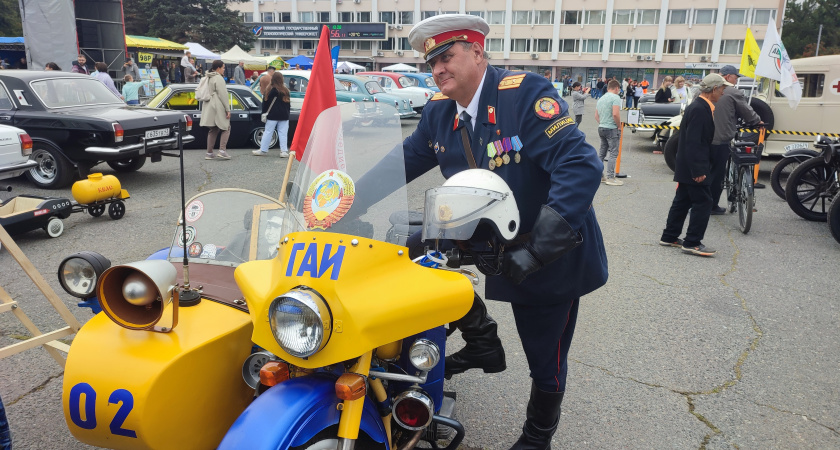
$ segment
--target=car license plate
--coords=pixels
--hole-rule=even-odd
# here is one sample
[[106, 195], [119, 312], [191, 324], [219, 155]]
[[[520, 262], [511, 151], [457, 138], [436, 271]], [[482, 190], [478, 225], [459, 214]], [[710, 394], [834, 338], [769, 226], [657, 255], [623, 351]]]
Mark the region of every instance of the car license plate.
[[810, 144], [801, 142], [799, 143], [789, 144], [783, 148], [787, 151], [799, 149], [808, 149]]
[[156, 138], [161, 137], [168, 137], [170, 132], [169, 128], [164, 128], [166, 129], [150, 130], [145, 132], [145, 138], [148, 139]]

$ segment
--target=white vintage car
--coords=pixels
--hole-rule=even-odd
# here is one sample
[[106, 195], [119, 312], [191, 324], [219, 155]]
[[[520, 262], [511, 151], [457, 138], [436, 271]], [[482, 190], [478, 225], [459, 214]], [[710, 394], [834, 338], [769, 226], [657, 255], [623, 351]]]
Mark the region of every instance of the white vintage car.
[[384, 88], [387, 93], [405, 98], [411, 101], [411, 105], [414, 110], [419, 113], [435, 93], [433, 90], [413, 85], [413, 82], [402, 74], [389, 72], [359, 72], [355, 75], [372, 79], [376, 81]]
[[4, 125], [0, 125], [0, 180], [10, 178], [16, 177], [37, 166], [36, 162], [29, 159], [33, 145], [33, 141], [25, 131], [15, 127]]

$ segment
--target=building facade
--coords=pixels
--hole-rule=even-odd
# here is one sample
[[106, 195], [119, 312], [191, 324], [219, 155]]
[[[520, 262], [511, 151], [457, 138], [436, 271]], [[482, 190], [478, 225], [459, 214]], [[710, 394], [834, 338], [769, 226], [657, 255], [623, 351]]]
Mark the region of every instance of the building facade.
[[[581, 82], [601, 77], [645, 79], [655, 86], [667, 75], [683, 75], [690, 79], [697, 79], [725, 64], [739, 65], [746, 31], [749, 26], [760, 46], [771, 17], [779, 27], [783, 22], [786, 0], [725, 0], [709, 1], [685, 0], [527, 0], [271, 0], [229, 4], [257, 31], [261, 25], [281, 23], [384, 23], [387, 31], [383, 40], [340, 40], [340, 58], [377, 70], [386, 65], [401, 63], [413, 65], [422, 71], [429, 71], [420, 53], [411, 49], [407, 38], [411, 27], [422, 19], [444, 13], [463, 13], [481, 16], [491, 25], [486, 44], [491, 64], [513, 70], [524, 70], [542, 73], [549, 70], [553, 79], [568, 75]], [[281, 56], [313, 55], [317, 39], [275, 39], [260, 35], [253, 53], [261, 54], [277, 54]]]

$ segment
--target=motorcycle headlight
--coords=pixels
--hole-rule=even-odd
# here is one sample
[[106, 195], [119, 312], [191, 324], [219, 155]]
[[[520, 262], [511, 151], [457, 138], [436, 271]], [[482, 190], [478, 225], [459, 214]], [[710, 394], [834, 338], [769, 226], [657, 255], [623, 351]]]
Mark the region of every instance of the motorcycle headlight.
[[297, 287], [273, 300], [269, 308], [269, 320], [274, 337], [284, 351], [296, 357], [306, 358], [320, 351], [328, 341], [331, 334], [332, 317], [326, 301], [317, 291], [304, 287]]
[[61, 285], [67, 293], [73, 296], [84, 299], [92, 296], [99, 277], [111, 264], [109, 260], [96, 252], [84, 251], [67, 256], [59, 265], [58, 272], [58, 277]]
[[409, 356], [411, 364], [417, 369], [425, 372], [429, 371], [437, 365], [440, 359], [440, 352], [438, 346], [433, 342], [427, 339], [419, 339], [413, 343], [409, 351]]

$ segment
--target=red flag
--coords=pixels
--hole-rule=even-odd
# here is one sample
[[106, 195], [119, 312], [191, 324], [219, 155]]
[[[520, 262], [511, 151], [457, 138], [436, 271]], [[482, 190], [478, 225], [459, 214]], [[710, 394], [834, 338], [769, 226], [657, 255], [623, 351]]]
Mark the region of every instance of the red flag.
[[309, 82], [292, 143], [291, 150], [295, 152], [297, 160], [300, 161], [302, 157], [313, 127], [317, 118], [322, 111], [337, 105], [329, 39], [330, 32], [325, 24], [322, 30], [313, 65]]

